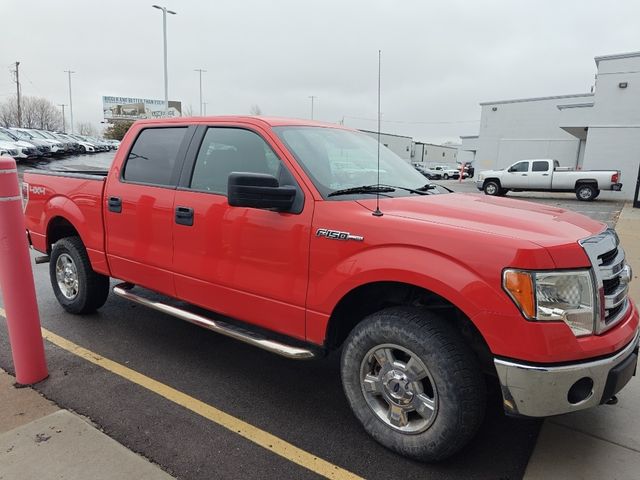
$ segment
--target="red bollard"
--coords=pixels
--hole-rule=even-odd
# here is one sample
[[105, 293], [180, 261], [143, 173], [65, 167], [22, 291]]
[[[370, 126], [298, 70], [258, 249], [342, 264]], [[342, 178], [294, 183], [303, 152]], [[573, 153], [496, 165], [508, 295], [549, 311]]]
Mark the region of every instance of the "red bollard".
[[49, 376], [46, 364], [30, 256], [26, 237], [22, 198], [19, 185], [16, 164], [12, 158], [0, 157], [0, 288], [4, 303], [17, 383], [26, 385], [36, 383]]

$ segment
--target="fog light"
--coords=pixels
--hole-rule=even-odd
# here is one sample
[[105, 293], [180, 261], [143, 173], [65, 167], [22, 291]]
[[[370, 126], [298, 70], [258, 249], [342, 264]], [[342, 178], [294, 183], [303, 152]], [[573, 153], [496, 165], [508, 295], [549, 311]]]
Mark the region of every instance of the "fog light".
[[574, 383], [570, 389], [567, 396], [568, 402], [574, 405], [579, 403], [587, 399], [591, 396], [593, 392], [593, 388], [594, 384], [592, 379], [588, 377], [583, 377]]

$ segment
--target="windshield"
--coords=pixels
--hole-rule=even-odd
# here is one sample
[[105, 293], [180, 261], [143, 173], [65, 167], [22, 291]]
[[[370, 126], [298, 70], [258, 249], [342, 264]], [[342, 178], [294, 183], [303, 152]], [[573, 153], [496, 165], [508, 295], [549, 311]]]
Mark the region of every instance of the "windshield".
[[0, 132], [0, 140], [9, 142], [13, 143], [15, 141], [12, 137], [8, 135], [5, 132], [1, 131]]
[[[376, 140], [362, 133], [329, 127], [286, 126], [274, 128], [278, 136], [286, 145], [309, 175], [324, 198], [329, 198], [329, 194], [344, 189], [377, 184], [416, 189], [423, 187], [428, 181], [408, 163], [384, 146], [380, 145], [380, 162], [379, 183], [377, 164], [378, 144]], [[411, 195], [409, 191], [397, 189], [392, 192], [385, 192], [385, 196], [404, 196]], [[353, 193], [353, 195], [371, 197], [370, 193]]]

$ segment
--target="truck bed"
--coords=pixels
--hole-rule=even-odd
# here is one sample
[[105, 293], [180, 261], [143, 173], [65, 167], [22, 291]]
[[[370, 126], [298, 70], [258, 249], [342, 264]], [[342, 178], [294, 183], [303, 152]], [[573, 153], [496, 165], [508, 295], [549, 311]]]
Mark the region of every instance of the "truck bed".
[[105, 182], [108, 170], [52, 170], [38, 169], [25, 171], [23, 185], [23, 195], [25, 199], [25, 222], [31, 243], [36, 250], [49, 254], [52, 243], [57, 240], [59, 235], [73, 229], [82, 237], [94, 269], [102, 273], [109, 273], [105, 255], [102, 201]]

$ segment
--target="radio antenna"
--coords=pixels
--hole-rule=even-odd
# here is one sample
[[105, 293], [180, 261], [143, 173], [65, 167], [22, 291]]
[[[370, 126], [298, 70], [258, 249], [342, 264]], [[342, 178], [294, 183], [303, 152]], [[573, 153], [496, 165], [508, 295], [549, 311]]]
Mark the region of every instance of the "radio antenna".
[[[381, 49], [378, 52], [378, 85], [377, 120], [378, 124], [377, 133], [377, 185], [379, 188], [380, 182], [380, 152], [381, 108], [380, 98], [381, 96]], [[376, 209], [372, 215], [379, 217], [383, 215], [379, 208], [379, 190], [376, 194]]]

